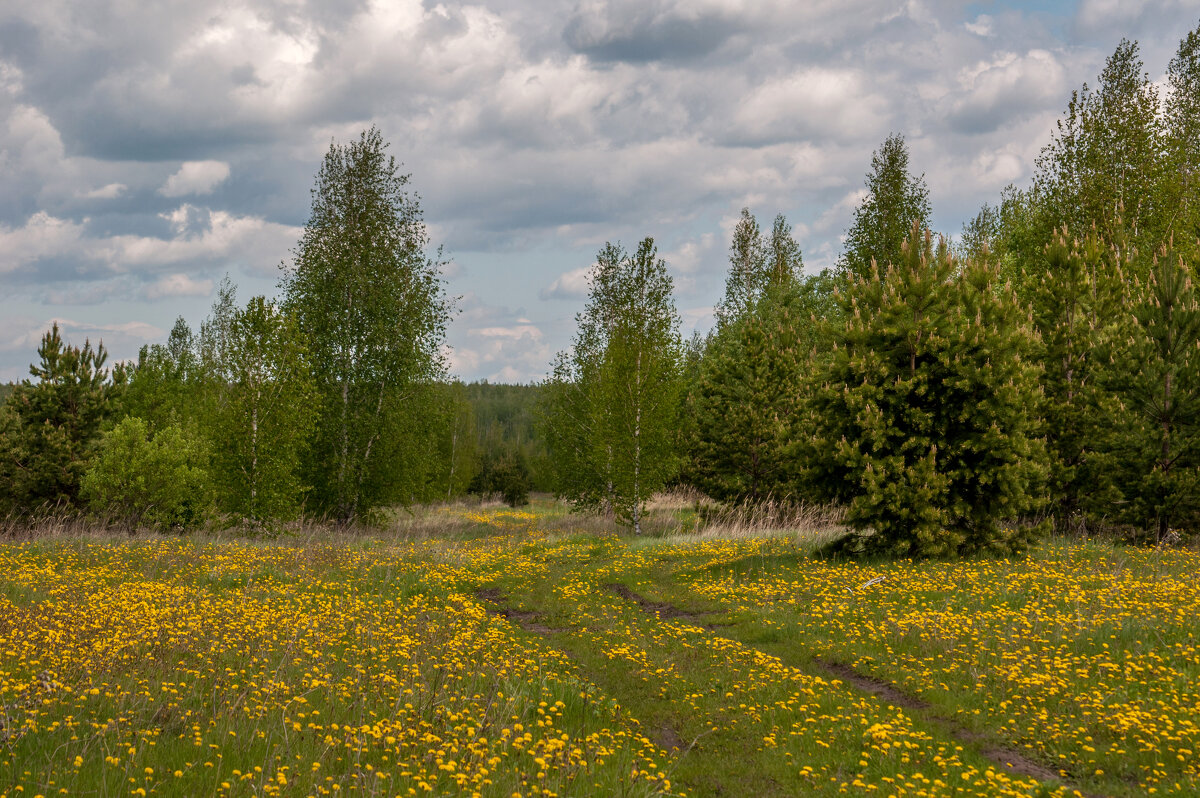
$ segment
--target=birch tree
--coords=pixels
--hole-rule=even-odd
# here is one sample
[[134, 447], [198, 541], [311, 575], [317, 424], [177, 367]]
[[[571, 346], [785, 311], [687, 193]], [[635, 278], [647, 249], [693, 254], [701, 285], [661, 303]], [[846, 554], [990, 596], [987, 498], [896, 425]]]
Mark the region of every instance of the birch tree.
[[405, 500], [418, 492], [428, 470], [423, 460], [432, 449], [422, 437], [420, 415], [428, 410], [416, 397], [429, 395], [428, 386], [444, 378], [445, 366], [441, 352], [449, 310], [440, 277], [439, 262], [425, 253], [430, 243], [417, 196], [408, 190], [409, 175], [402, 174], [374, 126], [348, 145], [332, 143], [317, 176], [310, 219], [282, 283], [286, 307], [304, 333], [322, 407], [304, 475], [312, 482], [313, 507], [344, 522], [378, 505]]
[[601, 510], [640, 532], [646, 500], [672, 477], [678, 468], [676, 425], [681, 384], [679, 320], [672, 298], [673, 285], [664, 261], [658, 258], [653, 239], [646, 238], [631, 256], [618, 244], [605, 244], [590, 275], [590, 299], [578, 318], [573, 350], [556, 356], [551, 376], [542, 387], [541, 422], [555, 467], [555, 491], [579, 509]]
[[213, 412], [209, 420], [214, 442], [214, 477], [220, 509], [256, 523], [289, 519], [298, 515], [304, 494], [300, 470], [318, 412], [315, 389], [304, 346], [293, 319], [286, 317], [274, 303], [260, 296], [252, 298], [243, 309], [232, 305], [233, 293], [222, 291], [210, 320], [202, 327], [204, 357], [213, 387]]

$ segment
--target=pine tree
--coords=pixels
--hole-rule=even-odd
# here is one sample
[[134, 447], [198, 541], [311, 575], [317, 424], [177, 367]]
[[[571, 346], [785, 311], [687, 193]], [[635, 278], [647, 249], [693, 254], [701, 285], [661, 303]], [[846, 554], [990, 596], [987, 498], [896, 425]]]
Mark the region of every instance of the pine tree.
[[812, 432], [800, 445], [805, 482], [818, 497], [847, 502], [847, 520], [868, 549], [904, 556], [953, 556], [977, 551], [1008, 552], [1021, 548], [1030, 530], [1005, 524], [1029, 509], [1044, 468], [1044, 454], [1032, 434], [1036, 421], [1029, 413], [1037, 398], [1037, 369], [1028, 356], [1034, 343], [1030, 324], [1011, 291], [997, 284], [998, 268], [986, 261], [957, 264], [944, 241], [935, 250], [931, 234], [914, 225], [899, 261], [882, 273], [876, 267], [868, 278], [856, 278], [842, 298], [846, 320], [830, 365], [814, 389], [807, 422]]
[[752, 504], [770, 497], [784, 501], [792, 496], [795, 474], [788, 446], [811, 348], [811, 318], [799, 285], [786, 283], [768, 290], [750, 310], [715, 337], [702, 364], [692, 412], [696, 428], [691, 453], [694, 483], [717, 501]]
[[1101, 513], [1120, 497], [1112, 480], [1114, 470], [1111, 435], [1119, 427], [1120, 405], [1111, 388], [1110, 351], [1118, 333], [1124, 295], [1122, 269], [1115, 250], [1105, 245], [1094, 231], [1081, 241], [1070, 237], [1065, 227], [1046, 248], [1046, 268], [1037, 275], [1033, 296], [1034, 325], [1039, 335], [1038, 359], [1043, 364], [1041, 411], [1050, 459], [1050, 493], [1053, 498], [1052, 511], [1057, 527], [1063, 531], [1082, 522], [1087, 511]]
[[427, 474], [428, 426], [421, 418], [430, 385], [444, 378], [444, 363], [441, 351], [448, 314], [437, 263], [425, 254], [428, 238], [417, 197], [407, 191], [408, 175], [402, 175], [394, 158], [387, 157], [381, 134], [374, 126], [348, 145], [332, 144], [318, 173], [311, 216], [295, 255], [295, 263], [282, 280], [286, 309], [304, 333], [321, 400], [321, 412], [306, 468], [316, 509], [345, 521], [384, 503], [407, 501], [421, 489]]
[[870, 277], [874, 261], [882, 271], [891, 263], [900, 261], [904, 243], [914, 223], [924, 229], [928, 227], [931, 211], [923, 175], [914, 177], [909, 172], [909, 154], [904, 138], [892, 133], [872, 156], [871, 170], [865, 180], [867, 195], [855, 213], [853, 222], [847, 233], [844, 252], [838, 264], [838, 271], [848, 279]]
[[1133, 309], [1131, 331], [1122, 357], [1122, 393], [1137, 418], [1133, 433], [1126, 439], [1129, 474], [1126, 480], [1127, 518], [1143, 528], [1153, 529], [1161, 542], [1174, 527], [1194, 529], [1200, 518], [1200, 299], [1195, 284], [1195, 266], [1184, 259], [1171, 243], [1157, 253], [1147, 280], [1136, 285], [1137, 299]]
[[81, 509], [80, 485], [99, 440], [102, 426], [110, 411], [108, 373], [104, 366], [107, 354], [102, 342], [93, 349], [88, 341], [81, 347], [65, 344], [56, 322], [42, 338], [38, 351], [40, 362], [30, 367], [31, 380], [27, 379], [15, 388], [5, 405], [5, 412], [0, 422], [0, 508], [7, 512], [26, 513], [49, 507]]

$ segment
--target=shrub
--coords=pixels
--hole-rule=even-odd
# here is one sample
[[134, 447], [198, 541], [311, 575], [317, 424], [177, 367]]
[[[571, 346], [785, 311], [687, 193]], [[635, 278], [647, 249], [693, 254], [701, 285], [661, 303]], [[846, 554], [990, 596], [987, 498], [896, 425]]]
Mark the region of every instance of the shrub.
[[206, 452], [203, 441], [176, 425], [165, 426], [151, 437], [146, 421], [136, 417], [127, 417], [103, 437], [98, 457], [83, 479], [83, 492], [92, 510], [135, 526], [148, 526], [162, 530], [194, 528], [204, 521], [211, 507], [211, 491], [208, 472], [205, 468]]

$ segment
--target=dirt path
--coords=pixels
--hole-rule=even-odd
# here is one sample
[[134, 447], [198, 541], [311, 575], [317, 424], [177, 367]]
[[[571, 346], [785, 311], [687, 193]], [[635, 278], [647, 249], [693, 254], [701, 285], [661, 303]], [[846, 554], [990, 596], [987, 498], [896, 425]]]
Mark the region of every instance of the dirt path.
[[[1008, 773], [1052, 784], [1058, 783], [1076, 791], [1085, 798], [1107, 798], [1102, 795], [1083, 790], [1056, 771], [1029, 758], [1016, 747], [987, 735], [970, 730], [954, 719], [943, 714], [931, 703], [903, 691], [894, 683], [861, 673], [847, 664], [812, 658], [810, 670], [815, 669], [828, 679], [836, 679], [905, 711], [912, 717], [938, 729], [949, 738], [976, 753]], [[606, 589], [639, 606], [644, 611], [662, 620], [682, 620], [711, 629], [730, 624], [704, 624], [699, 619], [699, 615], [714, 614], [692, 612], [669, 603], [651, 601], [622, 584], [605, 584]]]

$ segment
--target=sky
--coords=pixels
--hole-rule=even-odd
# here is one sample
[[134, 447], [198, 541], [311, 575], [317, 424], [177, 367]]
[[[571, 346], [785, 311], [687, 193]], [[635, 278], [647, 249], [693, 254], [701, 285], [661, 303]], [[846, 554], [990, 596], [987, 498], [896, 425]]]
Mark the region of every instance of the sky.
[[457, 306], [448, 331], [450, 371], [466, 381], [525, 382], [542, 378], [555, 351], [568, 347], [587, 294], [586, 271], [606, 240], [635, 245], [652, 235], [673, 274], [683, 333], [707, 329], [723, 290], [730, 235], [741, 208], [748, 207], [766, 228], [779, 212], [791, 222], [809, 272], [834, 264], [862, 193], [872, 153], [893, 131], [907, 138], [911, 169], [925, 175], [937, 230], [953, 235], [1008, 184], [1025, 185], [1073, 90], [1094, 79], [1122, 37], [1138, 39], [1150, 78], [1160, 81], [1181, 38], [1200, 21], [1200, 0], [1086, 0], [1054, 3], [849, 0], [484, 0], [476, 2], [262, 0], [250, 2], [91, 0], [0, 0], [0, 381], [26, 377], [41, 335], [56, 320], [71, 343], [103, 339], [112, 359], [134, 358], [140, 345], [162, 341], [179, 315], [195, 327], [206, 316], [222, 276], [231, 275], [242, 299], [274, 293], [309, 215], [314, 177], [331, 142], [346, 142], [377, 124], [421, 199], [431, 239], [444, 247], [446, 290]]

